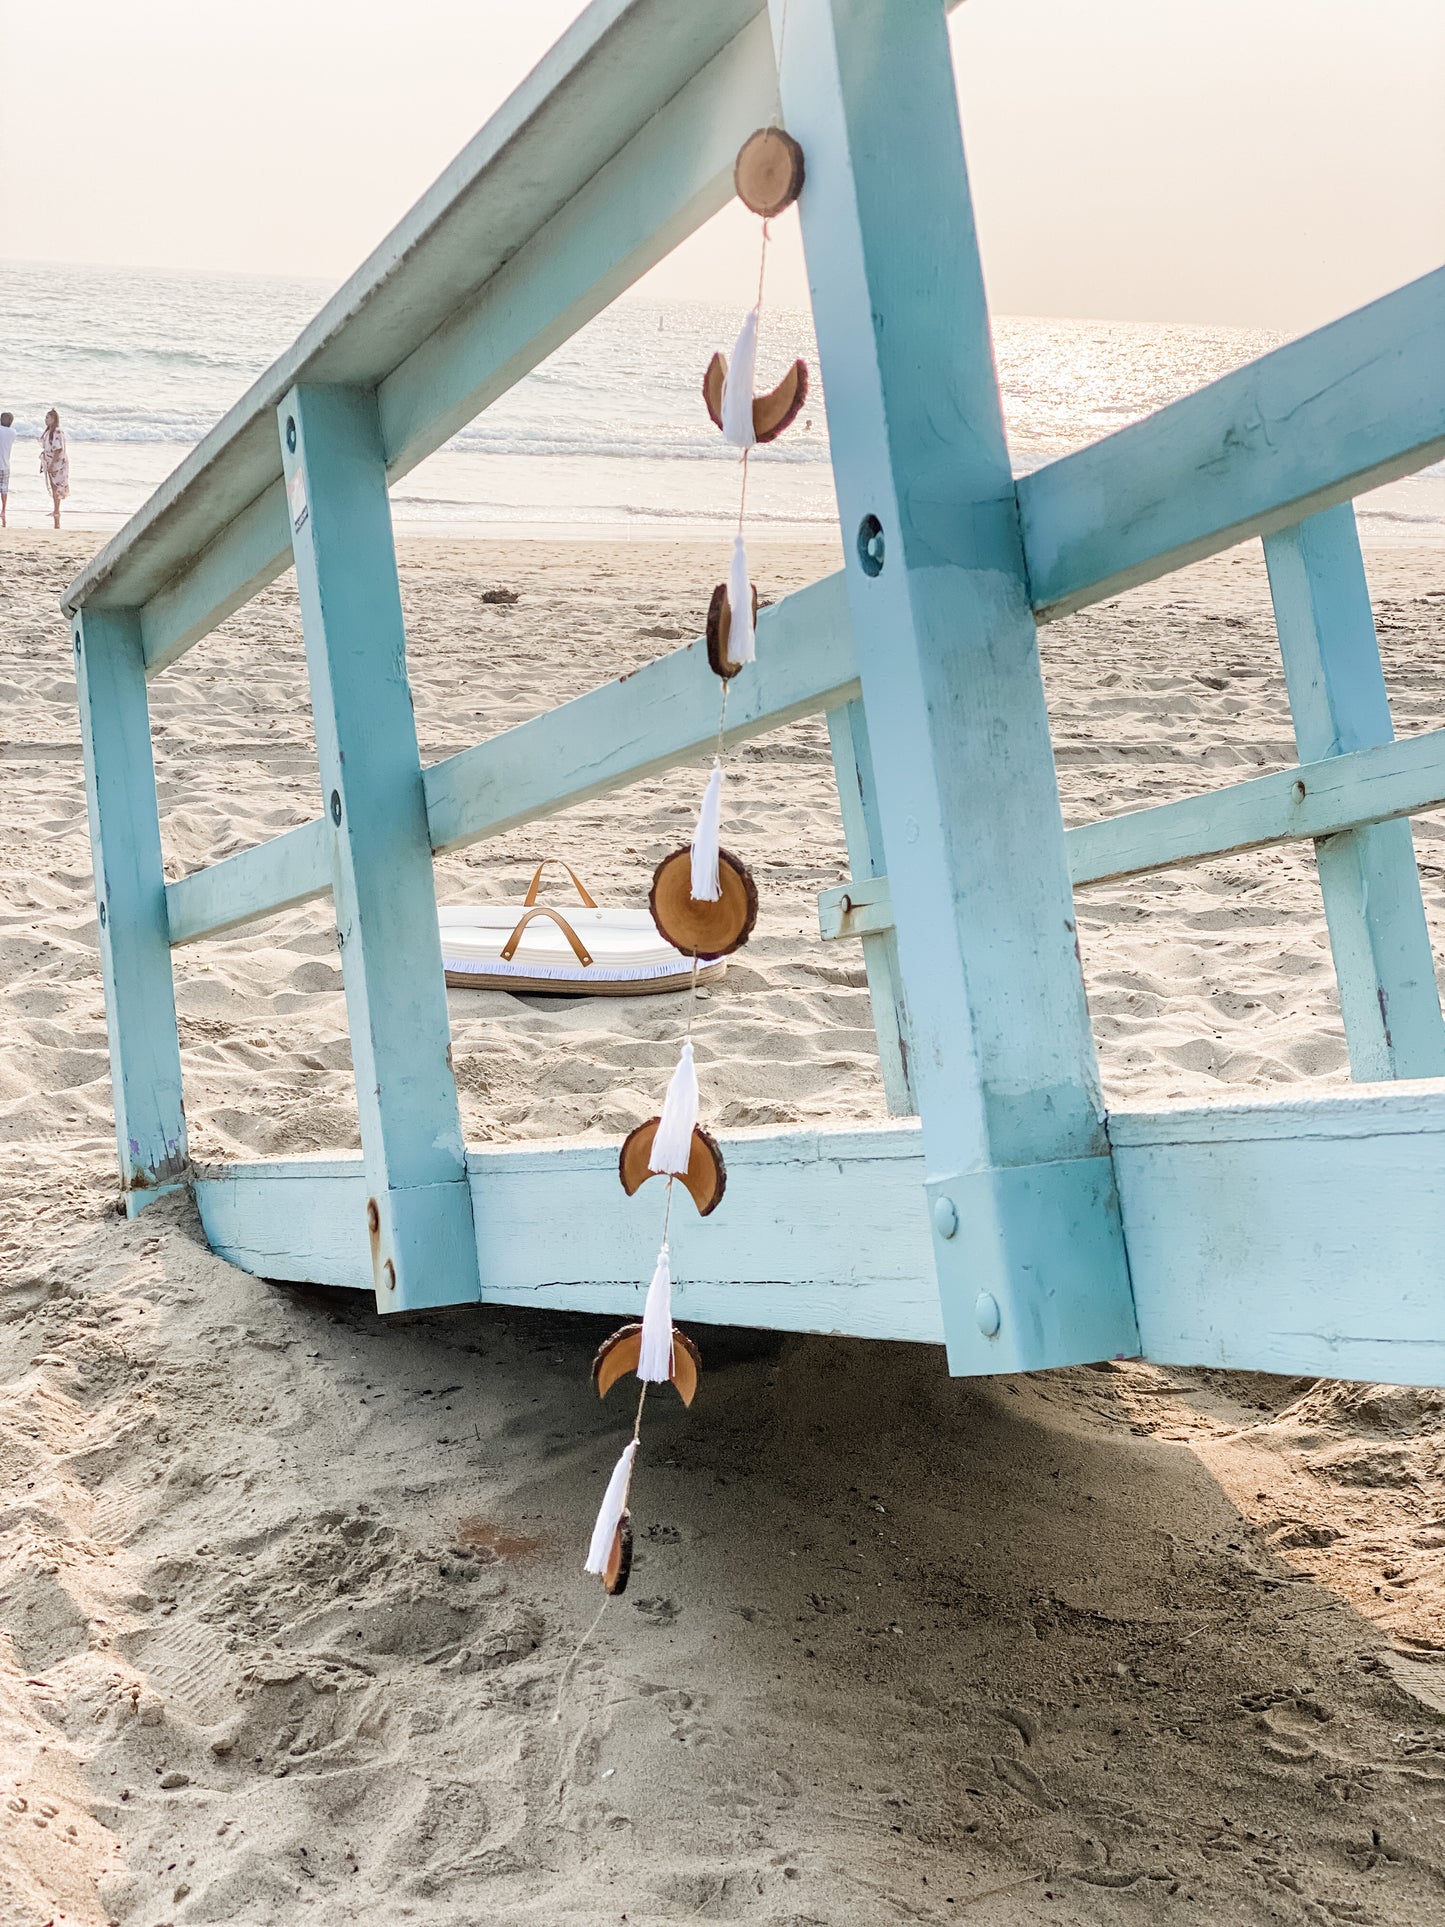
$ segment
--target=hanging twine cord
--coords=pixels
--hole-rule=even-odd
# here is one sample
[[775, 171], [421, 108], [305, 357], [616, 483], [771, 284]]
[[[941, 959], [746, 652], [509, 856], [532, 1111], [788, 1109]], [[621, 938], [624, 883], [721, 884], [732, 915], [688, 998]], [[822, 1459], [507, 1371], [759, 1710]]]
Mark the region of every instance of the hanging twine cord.
[[[560, 1722], [564, 1692], [582, 1653], [600, 1625], [612, 1595], [605, 1593], [602, 1605], [574, 1649], [559, 1678], [552, 1723]], [[700, 957], [694, 953], [688, 988], [683, 1051], [690, 1050], [698, 1004]], [[717, 769], [721, 770], [727, 749], [726, 732], [729, 678], [722, 678], [715, 755]], [[755, 309], [760, 327], [770, 234], [769, 221], [762, 221]], [[677, 1172], [667, 1172], [662, 1228], [660, 1271], [665, 1267]], [[750, 448], [742, 448], [736, 535], [741, 542], [746, 520]], [[639, 1447], [649, 1381], [642, 1380], [629, 1447], [634, 1451]], [[779, 66], [787, 27], [787, 4], [784, 0], [779, 30]], [[750, 599], [754, 588], [749, 580], [743, 593]], [[630, 1491], [631, 1475], [629, 1471], [624, 1503]], [[780, 116], [775, 111], [774, 124], [779, 124]]]

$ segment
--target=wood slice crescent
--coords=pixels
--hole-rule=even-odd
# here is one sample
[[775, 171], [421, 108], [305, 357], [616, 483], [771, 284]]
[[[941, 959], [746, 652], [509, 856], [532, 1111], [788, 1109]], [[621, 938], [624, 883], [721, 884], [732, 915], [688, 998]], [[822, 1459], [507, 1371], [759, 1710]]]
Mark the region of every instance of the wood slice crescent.
[[[792, 423], [806, 402], [809, 391], [809, 376], [806, 362], [800, 358], [793, 363], [773, 389], [753, 401], [754, 438], [760, 445], [775, 440]], [[702, 385], [702, 393], [709, 416], [718, 428], [722, 428], [722, 404], [728, 364], [721, 352], [715, 352], [706, 369]]]
[[[731, 617], [727, 583], [715, 587], [708, 610], [706, 629], [706, 641], [709, 664], [715, 674], [725, 681], [733, 678], [745, 667], [744, 663], [731, 661], [728, 652], [731, 624]], [[750, 585], [754, 626], [756, 622], [758, 610], [758, 597], [756, 585]]]
[[633, 1553], [633, 1533], [630, 1512], [624, 1509], [601, 1577], [604, 1591], [611, 1596], [619, 1596], [625, 1591], [630, 1575]]
[[[687, 1173], [680, 1178], [702, 1217], [709, 1215], [721, 1201], [726, 1187], [726, 1168], [722, 1153], [715, 1139], [700, 1127], [694, 1127]], [[619, 1176], [627, 1196], [633, 1196], [649, 1178], [664, 1175], [649, 1169], [649, 1160], [661, 1118], [653, 1118], [635, 1129], [624, 1141], [619, 1156]]]
[[[642, 1332], [641, 1322], [634, 1322], [623, 1326], [603, 1341], [593, 1361], [592, 1376], [600, 1398], [604, 1398], [621, 1378], [636, 1371], [640, 1359]], [[701, 1367], [700, 1353], [693, 1340], [674, 1325], [672, 1382], [685, 1406], [690, 1407], [696, 1393]]]
[[727, 367], [726, 359], [721, 352], [715, 352], [706, 368], [702, 385], [703, 398], [710, 418], [721, 431], [722, 425], [722, 403]]
[[691, 894], [691, 849], [686, 846], [668, 855], [655, 871], [648, 903], [655, 925], [663, 939], [685, 955], [709, 961], [733, 953], [748, 940], [757, 918], [758, 898], [755, 882], [747, 866], [723, 848], [719, 852], [720, 898], [714, 902], [695, 900]]
[[803, 150], [796, 140], [780, 128], [763, 128], [749, 136], [736, 156], [734, 180], [736, 194], [752, 212], [766, 219], [776, 216], [796, 201], [803, 186], [805, 171]]
[[771, 442], [784, 432], [803, 408], [809, 392], [809, 376], [806, 362], [798, 358], [774, 388], [766, 395], [755, 399], [753, 405], [754, 434], [759, 445]]

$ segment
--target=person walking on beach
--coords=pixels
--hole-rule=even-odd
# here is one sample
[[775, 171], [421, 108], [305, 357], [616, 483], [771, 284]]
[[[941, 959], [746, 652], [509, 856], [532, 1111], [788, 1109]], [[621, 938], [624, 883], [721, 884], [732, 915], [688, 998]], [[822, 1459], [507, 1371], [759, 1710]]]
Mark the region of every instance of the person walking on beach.
[[60, 504], [69, 494], [68, 449], [57, 411], [53, 408], [46, 413], [44, 430], [40, 439], [40, 470], [53, 501], [55, 529], [61, 528]]
[[13, 425], [14, 417], [11, 411], [0, 412], [0, 528], [7, 526], [7, 509], [10, 480], [11, 455], [17, 432]]

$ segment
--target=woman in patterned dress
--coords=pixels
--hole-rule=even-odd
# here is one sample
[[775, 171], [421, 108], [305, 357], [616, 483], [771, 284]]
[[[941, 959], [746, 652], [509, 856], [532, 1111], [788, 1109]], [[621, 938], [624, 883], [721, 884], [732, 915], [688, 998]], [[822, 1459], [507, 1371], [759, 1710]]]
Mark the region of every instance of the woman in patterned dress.
[[58, 412], [53, 408], [47, 412], [44, 430], [40, 439], [40, 471], [53, 500], [55, 528], [60, 529], [60, 503], [69, 495], [69, 471], [66, 439], [60, 425]]

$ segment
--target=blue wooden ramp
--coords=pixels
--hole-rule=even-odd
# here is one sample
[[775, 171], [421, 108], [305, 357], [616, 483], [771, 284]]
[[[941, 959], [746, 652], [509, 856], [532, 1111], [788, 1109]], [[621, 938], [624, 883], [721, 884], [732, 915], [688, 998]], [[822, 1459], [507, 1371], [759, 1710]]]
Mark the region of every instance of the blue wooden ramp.
[[[129, 1210], [188, 1184], [215, 1250], [261, 1276], [373, 1289], [383, 1312], [479, 1301], [636, 1314], [656, 1228], [627, 1206], [611, 1145], [466, 1149], [450, 1065], [431, 858], [713, 751], [717, 696], [702, 640], [480, 745], [423, 767], [412, 720], [387, 488], [509, 388], [728, 201], [735, 153], [753, 129], [779, 118], [807, 155], [800, 209], [830, 426], [846, 568], [762, 612], [757, 657], [727, 704], [731, 743], [819, 711], [827, 717], [853, 877], [820, 900], [821, 940], [862, 940], [893, 1124], [872, 1130], [749, 1133], [724, 1144], [734, 1183], [713, 1219], [674, 1230], [690, 1318], [941, 1343], [958, 1374], [1034, 1369], [1112, 1356], [1445, 1384], [1445, 1033], [1407, 818], [1445, 804], [1445, 730], [1394, 741], [1351, 499], [1445, 456], [1445, 268], [1016, 483], [1006, 447], [941, 0], [597, 0], [373, 256], [67, 591], [80, 694], [122, 1178]], [[1325, 1099], [1104, 1114], [1074, 935], [1074, 891], [1227, 853], [1305, 838], [1314, 844], [1357, 1091]], [[1036, 626], [1253, 538], [1263, 539], [1300, 764], [1298, 768], [1064, 832], [1039, 669]], [[197, 1168], [187, 1157], [170, 949], [329, 893], [335, 908], [359, 1097], [361, 1155]], [[167, 886], [162, 868], [146, 683], [295, 562], [321, 771], [316, 820]]]

